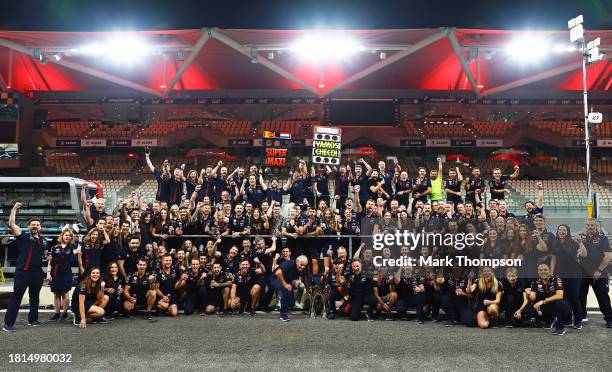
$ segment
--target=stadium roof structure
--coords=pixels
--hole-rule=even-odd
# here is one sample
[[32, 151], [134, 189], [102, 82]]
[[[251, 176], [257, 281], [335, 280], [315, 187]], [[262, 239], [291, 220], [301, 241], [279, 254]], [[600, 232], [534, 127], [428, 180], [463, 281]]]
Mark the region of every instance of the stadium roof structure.
[[[239, 90], [245, 93], [279, 91], [304, 97], [336, 97], [360, 91], [460, 91], [475, 97], [498, 97], [524, 89], [556, 92], [582, 90], [581, 56], [579, 51], [556, 53], [552, 50], [559, 45], [569, 46], [569, 31], [518, 31], [442, 28], [438, 29], [336, 30], [321, 31], [295, 30], [252, 30], [204, 28], [187, 30], [139, 31], [129, 33], [129, 37], [141, 40], [150, 49], [131, 65], [111, 63], [112, 55], [101, 53], [82, 53], [89, 45], [127, 36], [120, 33], [0, 31], [0, 90], [44, 94], [48, 92], [127, 91], [145, 97], [197, 96], [197, 92], [227, 92]], [[349, 38], [359, 44], [359, 51], [345, 59], [329, 58], [317, 61], [306, 55], [294, 53], [294, 44], [302, 38], [322, 32], [328, 37], [332, 35]], [[612, 62], [605, 60], [589, 66], [589, 90], [605, 92], [612, 87]], [[515, 40], [522, 37], [542, 39], [544, 43], [541, 50], [528, 50], [518, 60], [510, 58], [505, 49]], [[603, 53], [612, 48], [612, 30], [599, 30], [587, 33], [587, 40], [600, 36]], [[533, 54], [543, 57], [536, 63], [528, 63]], [[134, 51], [124, 49], [116, 53], [130, 53]]]

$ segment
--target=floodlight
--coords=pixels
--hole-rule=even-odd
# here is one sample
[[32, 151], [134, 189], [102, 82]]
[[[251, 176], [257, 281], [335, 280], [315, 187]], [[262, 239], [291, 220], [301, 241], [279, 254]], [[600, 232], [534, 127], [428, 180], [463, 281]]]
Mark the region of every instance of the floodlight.
[[601, 41], [600, 37], [597, 38], [588, 43], [587, 44], [586, 49], [587, 51], [592, 49], [596, 47], [599, 47], [601, 43]]
[[583, 15], [580, 15], [568, 21], [568, 29], [571, 29], [577, 26], [582, 24], [584, 22], [583, 17]]
[[582, 24], [580, 24], [570, 29], [570, 42], [575, 43], [583, 39], [584, 35], [584, 29]]
[[547, 55], [550, 48], [545, 40], [532, 36], [526, 36], [513, 40], [506, 48], [506, 52], [513, 58], [522, 62], [535, 62]]
[[359, 51], [365, 51], [366, 48], [355, 41], [345, 36], [330, 34], [317, 33], [307, 36], [290, 46], [290, 50], [298, 53], [307, 58], [317, 60], [322, 60], [330, 58], [339, 59], [345, 58]]
[[130, 64], [139, 61], [144, 57], [151, 54], [152, 49], [141, 40], [128, 36], [118, 37], [101, 42], [85, 45], [77, 49], [78, 54], [90, 56], [106, 56], [112, 61], [118, 63], [125, 63]]

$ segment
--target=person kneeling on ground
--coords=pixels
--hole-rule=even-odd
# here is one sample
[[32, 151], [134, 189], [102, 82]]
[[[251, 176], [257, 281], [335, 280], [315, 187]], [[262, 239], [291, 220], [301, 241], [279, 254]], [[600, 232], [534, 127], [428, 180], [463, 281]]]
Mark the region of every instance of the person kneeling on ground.
[[531, 287], [526, 290], [532, 305], [527, 308], [526, 313], [529, 317], [534, 318], [538, 321], [544, 321], [544, 328], [549, 329], [553, 327], [553, 319], [556, 318], [556, 322], [554, 322], [554, 335], [565, 335], [565, 324], [569, 322], [571, 318], [571, 309], [568, 304], [563, 298], [563, 286], [560, 278], [551, 276], [551, 271], [549, 267], [545, 262], [538, 266], [538, 279], [532, 282]]
[[100, 269], [97, 267], [92, 267], [80, 283], [78, 288], [73, 293], [71, 307], [74, 314], [74, 325], [78, 326], [82, 329], [86, 328], [86, 318], [91, 318], [95, 321], [100, 322], [105, 313], [104, 309], [108, 301], [108, 296], [104, 295], [104, 286], [100, 279]]

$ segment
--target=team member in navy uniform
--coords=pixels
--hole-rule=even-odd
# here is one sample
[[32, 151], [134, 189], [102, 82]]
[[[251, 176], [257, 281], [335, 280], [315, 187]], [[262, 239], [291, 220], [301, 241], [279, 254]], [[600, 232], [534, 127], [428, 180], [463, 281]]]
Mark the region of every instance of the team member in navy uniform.
[[350, 310], [349, 317], [351, 321], [359, 321], [362, 317], [362, 309], [364, 305], [368, 305], [367, 314], [367, 321], [374, 321], [373, 313], [377, 304], [377, 299], [374, 293], [373, 288], [374, 285], [373, 278], [365, 275], [362, 271], [362, 262], [358, 259], [354, 259], [351, 264], [351, 274], [348, 278], [348, 290], [351, 307]]
[[523, 281], [518, 280], [518, 272], [516, 268], [511, 267], [506, 270], [506, 277], [501, 279], [504, 290], [501, 303], [501, 310], [504, 311], [504, 319], [506, 327], [516, 327], [521, 325], [523, 318], [523, 313], [528, 304], [528, 300], [527, 295], [524, 291], [524, 286]]
[[374, 278], [374, 285], [373, 292], [377, 300], [377, 316], [379, 316], [381, 311], [385, 311], [385, 320], [393, 320], [391, 316], [391, 310], [395, 305], [397, 301], [397, 294], [393, 277], [389, 272], [388, 267], [384, 266], [380, 266]]
[[467, 178], [465, 184], [466, 196], [465, 201], [470, 202], [474, 205], [476, 205], [476, 193], [478, 193], [480, 201], [482, 201], [482, 195], [485, 190], [485, 182], [483, 178], [481, 178], [480, 169], [476, 166], [472, 171], [472, 176]]
[[108, 298], [108, 303], [105, 309], [105, 313], [104, 320], [113, 320], [113, 316], [120, 313], [122, 309], [122, 305], [121, 301], [125, 280], [121, 275], [118, 263], [113, 261], [109, 262], [106, 275], [104, 279], [104, 291]]
[[427, 201], [427, 195], [430, 195], [432, 193], [432, 189], [431, 180], [426, 175], [426, 169], [423, 167], [419, 167], [418, 172], [418, 176], [411, 180], [412, 185], [413, 197], [413, 210], [418, 200], [424, 203], [428, 202]]
[[490, 324], [494, 328], [498, 326], [499, 308], [503, 291], [503, 285], [496, 279], [492, 269], [489, 267], [482, 267], [480, 278], [468, 288], [468, 294], [476, 294], [476, 303], [475, 312], [477, 315], [477, 323], [480, 328], [488, 328]]
[[84, 238], [82, 248], [77, 254], [77, 258], [79, 266], [79, 271], [80, 275], [84, 275], [84, 273], [88, 272], [91, 267], [101, 267], [102, 250], [102, 246], [109, 243], [110, 239], [105, 229], [101, 228], [95, 228], [90, 230]]
[[160, 171], [155, 169], [150, 159], [150, 154], [147, 149], [145, 153], [145, 158], [147, 165], [150, 170], [154, 175], [157, 181], [157, 185], [156, 200], [169, 204], [169, 196], [171, 177], [168, 160], [164, 160], [162, 163], [162, 170]]
[[172, 257], [168, 254], [163, 256], [161, 269], [157, 272], [156, 279], [154, 286], [158, 300], [157, 307], [172, 317], [176, 317], [178, 313], [178, 307], [176, 287], [178, 279], [178, 274], [172, 265]]
[[197, 310], [200, 315], [204, 315], [204, 309], [206, 298], [206, 288], [204, 284], [204, 279], [206, 278], [207, 272], [206, 267], [201, 267], [199, 259], [196, 257], [191, 258], [191, 268], [182, 275], [177, 284], [177, 288], [181, 289], [184, 286], [186, 286], [186, 293], [184, 305], [184, 311], [185, 315], [191, 315]]
[[457, 206], [463, 202], [461, 194], [461, 186], [463, 181], [463, 177], [460, 171], [458, 166], [453, 169], [449, 169], [448, 174], [449, 177], [444, 182], [443, 188], [447, 196], [446, 198], [447, 202], [453, 202], [454, 206], [454, 212], [457, 212]]
[[335, 195], [339, 195], [338, 203], [343, 206], [345, 201], [348, 196], [350, 179], [351, 179], [351, 171], [349, 166], [345, 165], [340, 165], [339, 168], [334, 167], [335, 175]]
[[29, 301], [30, 309], [28, 317], [28, 324], [34, 326], [40, 326], [41, 324], [38, 320], [38, 309], [40, 292], [43, 282], [42, 263], [47, 254], [47, 243], [41, 235], [41, 224], [39, 219], [31, 219], [28, 224], [29, 233], [23, 233], [15, 221], [17, 210], [23, 206], [17, 201], [11, 211], [8, 222], [9, 228], [16, 238], [16, 243], [18, 250], [18, 254], [14, 278], [13, 293], [4, 320], [3, 331], [14, 332], [16, 330], [14, 326], [23, 296], [27, 288], [29, 295]]
[[519, 165], [514, 166], [514, 173], [510, 175], [502, 175], [501, 168], [493, 168], [493, 178], [489, 182], [489, 187], [491, 196], [491, 200], [495, 199], [500, 200], [504, 199], [506, 193], [510, 194], [510, 192], [507, 188], [507, 184], [508, 180], [512, 180], [518, 178], [519, 172]]
[[248, 260], [243, 260], [240, 264], [240, 270], [234, 277], [230, 292], [230, 306], [232, 310], [238, 308], [240, 312], [244, 311], [246, 305], [250, 300], [250, 316], [255, 316], [258, 302], [261, 291], [261, 284], [259, 284], [257, 279], [266, 273], [264, 268], [257, 257], [255, 257], [254, 262], [257, 266], [252, 269]]
[[231, 245], [235, 245], [240, 246], [242, 242], [242, 237], [247, 236], [250, 232], [250, 224], [248, 216], [244, 212], [244, 208], [242, 204], [237, 204], [234, 208], [234, 213], [229, 219], [229, 221], [227, 233], [231, 235]]
[[146, 258], [142, 257], [138, 259], [137, 267], [137, 271], [128, 276], [123, 293], [124, 299], [123, 306], [125, 311], [128, 313], [132, 312], [135, 308], [146, 308], [145, 319], [152, 320], [151, 312], [155, 303], [156, 293], [152, 286], [155, 278], [147, 273], [146, 274], [147, 262]]
[[583, 321], [587, 318], [586, 307], [589, 286], [591, 286], [597, 298], [600, 310], [604, 316], [608, 328], [612, 328], [612, 309], [609, 294], [609, 273], [607, 269], [612, 258], [612, 250], [608, 238], [597, 230], [597, 221], [591, 217], [586, 223], [586, 233], [579, 235], [578, 239], [587, 252], [587, 256], [581, 259], [581, 264], [583, 272], [580, 296], [581, 306], [582, 304]]
[[545, 263], [538, 265], [538, 279], [531, 283], [531, 287], [527, 291], [529, 299], [532, 302], [533, 306], [527, 308], [527, 313], [530, 317], [546, 321], [544, 328], [552, 327], [553, 318], [556, 318], [554, 334], [559, 335], [565, 334], [564, 327], [571, 317], [571, 310], [568, 304], [563, 298], [563, 286], [560, 278], [551, 276], [550, 267]]
[[314, 179], [314, 183], [313, 185], [317, 201], [325, 201], [328, 206], [330, 202], [329, 181], [329, 174], [332, 172], [328, 165], [323, 166], [325, 167], [321, 166]]
[[408, 308], [415, 307], [416, 311], [416, 320], [418, 324], [422, 324], [424, 315], [423, 312], [423, 308], [426, 304], [425, 289], [420, 277], [414, 273], [411, 266], [402, 266], [397, 272], [394, 277], [394, 281], [398, 295], [398, 300], [396, 306], [397, 313], [400, 318], [406, 316]]
[[333, 270], [330, 271], [325, 278], [324, 282], [328, 290], [327, 295], [327, 299], [328, 305], [327, 309], [328, 313], [326, 315], [328, 320], [334, 319], [337, 314], [346, 314], [351, 307], [347, 307], [348, 303], [348, 296], [346, 290], [346, 286], [347, 282], [343, 272], [344, 270], [344, 264], [339, 260], [335, 260], [333, 264]]
[[412, 192], [412, 184], [407, 172], [406, 171], [402, 171], [399, 176], [395, 183], [395, 197], [398, 201], [400, 205], [407, 206], [409, 205], [410, 195]]
[[426, 288], [427, 294], [431, 308], [432, 318], [434, 322], [439, 321], [439, 310], [443, 309], [447, 317], [446, 327], [450, 327], [454, 325], [454, 313], [451, 301], [451, 297], [454, 290], [453, 284], [445, 277], [443, 271], [440, 270], [435, 273], [433, 280], [431, 280]]
[[137, 236], [133, 236], [128, 239], [128, 246], [121, 252], [117, 261], [119, 268], [120, 273], [124, 281], [126, 281], [129, 275], [137, 271], [137, 266], [139, 258], [145, 255], [141, 249], [140, 240]]
[[582, 329], [582, 319], [583, 315], [580, 300], [580, 291], [582, 279], [582, 271], [578, 259], [586, 257], [587, 251], [583, 244], [580, 244], [572, 238], [569, 226], [565, 224], [558, 225], [555, 241], [552, 246], [552, 250], [556, 258], [556, 275], [561, 278], [564, 290], [564, 298], [568, 303], [572, 309], [573, 317], [573, 328], [578, 329]]
[[293, 260], [285, 261], [279, 264], [274, 270], [274, 276], [270, 281], [270, 285], [277, 289], [280, 295], [280, 319], [285, 322], [291, 320], [288, 316], [288, 309], [295, 301], [293, 294], [293, 290], [299, 287], [301, 283], [300, 277], [306, 274], [303, 272], [308, 264], [308, 258], [302, 255]]
[[[57, 239], [57, 244], [50, 249], [48, 263], [47, 278], [50, 282], [51, 291], [54, 295], [55, 314], [50, 319], [50, 321], [65, 320], [68, 318], [68, 309], [70, 300], [68, 294], [72, 286], [72, 281], [71, 260], [73, 252], [77, 248], [74, 242], [74, 234], [70, 228], [65, 228]], [[63, 314], [59, 313], [63, 307]]]
[[205, 312], [208, 314], [212, 314], [217, 311], [221, 314], [225, 315], [229, 313], [226, 307], [232, 282], [227, 273], [221, 270], [221, 263], [213, 263], [212, 272], [207, 275], [205, 279], [206, 291], [207, 291]]
[[453, 313], [454, 319], [458, 319], [460, 323], [470, 327], [474, 326], [475, 322], [475, 316], [470, 304], [470, 297], [466, 289], [472, 286], [472, 282], [470, 277], [462, 273], [463, 268], [459, 266], [454, 266], [454, 276], [448, 281], [452, 289], [451, 304], [450, 308]]
[[78, 288], [74, 290], [71, 303], [71, 309], [75, 315], [73, 324], [82, 329], [86, 328], [86, 320], [89, 315], [94, 321], [98, 321], [106, 314], [104, 309], [108, 301], [108, 297], [104, 294], [101, 277], [101, 273], [99, 267], [92, 267], [85, 275], [84, 279], [80, 283]]

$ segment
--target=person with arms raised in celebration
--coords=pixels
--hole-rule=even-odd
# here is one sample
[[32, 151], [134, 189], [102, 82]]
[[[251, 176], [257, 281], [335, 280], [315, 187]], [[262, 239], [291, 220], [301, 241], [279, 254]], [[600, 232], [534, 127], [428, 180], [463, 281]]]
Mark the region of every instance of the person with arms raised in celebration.
[[18, 249], [18, 253], [15, 271], [13, 291], [5, 317], [3, 330], [9, 332], [15, 332], [16, 330], [14, 326], [23, 296], [27, 288], [29, 295], [29, 301], [30, 309], [28, 317], [28, 324], [31, 326], [40, 326], [41, 324], [38, 320], [38, 309], [40, 292], [43, 282], [43, 272], [42, 270], [43, 260], [47, 255], [48, 246], [41, 234], [42, 229], [40, 219], [34, 218], [29, 220], [28, 227], [28, 232], [23, 233], [15, 221], [17, 212], [22, 206], [21, 202], [16, 202], [9, 215], [8, 226], [10, 230], [16, 237], [16, 245]]

